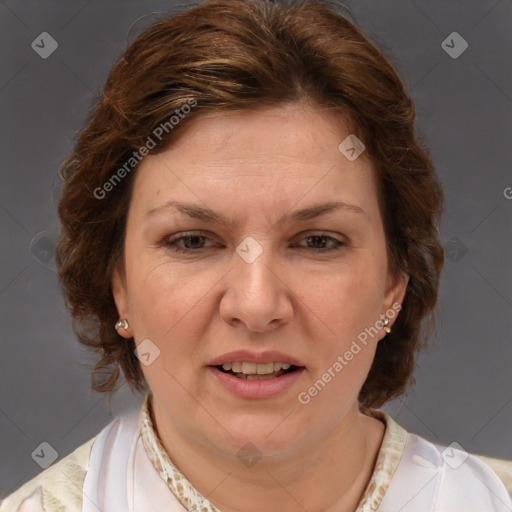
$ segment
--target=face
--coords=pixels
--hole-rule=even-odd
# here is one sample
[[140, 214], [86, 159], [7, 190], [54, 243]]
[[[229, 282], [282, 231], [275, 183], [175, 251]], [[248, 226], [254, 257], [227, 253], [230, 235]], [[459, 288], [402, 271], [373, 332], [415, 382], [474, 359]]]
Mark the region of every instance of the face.
[[407, 278], [393, 279], [388, 270], [385, 237], [373, 171], [364, 154], [350, 162], [337, 147], [350, 133], [338, 116], [309, 106], [295, 104], [196, 120], [181, 139], [164, 152], [145, 157], [137, 169], [127, 221], [123, 271], [116, 271], [112, 286], [120, 318], [129, 319], [129, 335], [150, 354], [141, 368], [153, 393], [155, 416], [160, 429], [173, 430], [175, 434], [224, 453], [235, 453], [247, 442], [253, 442], [263, 453], [278, 457], [311, 445], [357, 415], [357, 397], [371, 366], [378, 340], [386, 334], [378, 319], [403, 299]]

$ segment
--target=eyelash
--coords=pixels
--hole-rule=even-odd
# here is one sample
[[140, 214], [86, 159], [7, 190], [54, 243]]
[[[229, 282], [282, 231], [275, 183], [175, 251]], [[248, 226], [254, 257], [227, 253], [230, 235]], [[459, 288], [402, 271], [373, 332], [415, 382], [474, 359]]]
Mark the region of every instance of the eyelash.
[[[209, 248], [207, 247], [202, 247], [195, 249], [184, 248], [177, 245], [177, 242], [191, 237], [202, 237], [209, 241], [208, 236], [201, 232], [188, 232], [178, 237], [163, 239], [163, 245], [173, 250], [177, 253], [191, 254], [196, 253]], [[322, 238], [333, 243], [333, 246], [327, 249], [318, 249], [301, 246], [305, 249], [311, 249], [319, 253], [323, 253], [335, 251], [346, 245], [346, 243], [333, 237], [315, 232], [307, 233], [304, 235], [302, 239], [306, 239], [312, 237], [317, 237]]]

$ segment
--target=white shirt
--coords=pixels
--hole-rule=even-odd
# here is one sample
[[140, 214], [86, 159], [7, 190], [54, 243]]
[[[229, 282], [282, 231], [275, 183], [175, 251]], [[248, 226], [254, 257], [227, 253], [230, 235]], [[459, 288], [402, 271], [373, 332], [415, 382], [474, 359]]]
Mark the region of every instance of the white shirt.
[[[221, 512], [198, 492], [173, 463], [159, 440], [151, 420], [149, 393], [141, 408], [114, 420], [95, 437], [58, 463], [46, 470], [4, 500], [0, 506], [0, 512], [184, 512], [190, 511]], [[455, 449], [443, 451], [442, 447], [405, 430], [386, 414], [372, 409], [370, 414], [386, 422], [386, 430], [371, 479], [355, 512], [512, 512], [512, 501], [503, 482], [493, 470], [477, 456]]]

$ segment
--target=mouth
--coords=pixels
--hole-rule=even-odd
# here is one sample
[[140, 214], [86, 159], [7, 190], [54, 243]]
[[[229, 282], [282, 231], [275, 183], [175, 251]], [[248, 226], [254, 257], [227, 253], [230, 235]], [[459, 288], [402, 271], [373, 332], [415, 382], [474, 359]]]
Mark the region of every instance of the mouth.
[[216, 368], [222, 372], [230, 375], [239, 379], [250, 380], [265, 380], [277, 378], [296, 371], [303, 367], [296, 366], [288, 363], [276, 362], [259, 363], [243, 362], [232, 362], [214, 366]]
[[262, 352], [257, 352], [250, 350], [237, 350], [217, 357], [210, 361], [207, 367], [215, 382], [230, 394], [243, 399], [266, 399], [284, 396], [297, 386], [302, 374], [306, 369], [302, 361], [279, 351], [269, 350]]

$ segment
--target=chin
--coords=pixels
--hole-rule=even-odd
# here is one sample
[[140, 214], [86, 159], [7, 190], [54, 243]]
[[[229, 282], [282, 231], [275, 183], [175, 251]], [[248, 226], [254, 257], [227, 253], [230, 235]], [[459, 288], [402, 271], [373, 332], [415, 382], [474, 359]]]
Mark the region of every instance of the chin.
[[245, 449], [259, 451], [260, 455], [279, 458], [296, 447], [304, 433], [304, 428], [289, 422], [290, 418], [282, 414], [244, 415], [237, 419], [232, 417], [222, 425], [225, 429], [220, 429], [223, 441], [219, 440], [217, 446], [223, 445], [223, 451], [233, 454]]

